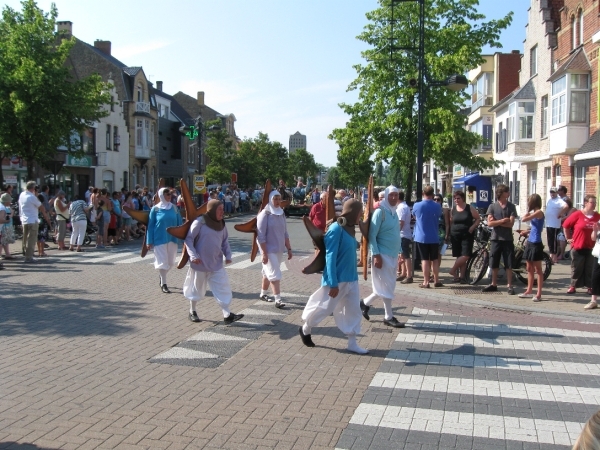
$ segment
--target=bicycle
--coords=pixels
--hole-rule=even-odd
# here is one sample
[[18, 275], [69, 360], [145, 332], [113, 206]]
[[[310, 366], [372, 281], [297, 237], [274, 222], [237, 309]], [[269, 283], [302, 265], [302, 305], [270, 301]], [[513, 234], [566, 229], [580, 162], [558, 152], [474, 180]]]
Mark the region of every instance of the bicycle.
[[[487, 272], [489, 267], [491, 243], [490, 239], [484, 242], [479, 240], [481, 235], [487, 235], [490, 229], [485, 225], [479, 225], [488, 230], [478, 233], [476, 240], [478, 247], [470, 258], [467, 263], [465, 278], [470, 285], [476, 285], [484, 277]], [[519, 235], [519, 238], [515, 246], [514, 262], [513, 273], [520, 282], [527, 284], [527, 277], [526, 262], [524, 258], [525, 243], [527, 238]], [[543, 252], [542, 266], [544, 273], [544, 282], [550, 276], [552, 269], [552, 262], [548, 252]], [[500, 268], [505, 269], [502, 259], [500, 262]], [[538, 281], [534, 279], [534, 285]]]

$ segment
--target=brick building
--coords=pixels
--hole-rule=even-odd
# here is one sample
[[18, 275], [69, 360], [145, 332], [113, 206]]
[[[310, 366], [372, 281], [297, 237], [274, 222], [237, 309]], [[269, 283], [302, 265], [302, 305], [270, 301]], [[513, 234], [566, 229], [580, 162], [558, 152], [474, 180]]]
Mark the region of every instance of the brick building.
[[550, 80], [555, 87], [561, 77], [566, 77], [566, 87], [567, 135], [570, 139], [576, 132], [576, 123], [585, 121], [585, 139], [579, 139], [566, 153], [556, 157], [554, 161], [556, 183], [569, 187], [569, 193], [576, 207], [581, 207], [586, 194], [598, 195], [599, 184], [600, 146], [600, 135], [598, 103], [598, 66], [600, 61], [598, 57], [600, 36], [599, 3], [595, 0], [564, 0], [560, 13], [560, 28], [557, 33], [557, 45], [554, 51], [554, 64], [556, 71]]

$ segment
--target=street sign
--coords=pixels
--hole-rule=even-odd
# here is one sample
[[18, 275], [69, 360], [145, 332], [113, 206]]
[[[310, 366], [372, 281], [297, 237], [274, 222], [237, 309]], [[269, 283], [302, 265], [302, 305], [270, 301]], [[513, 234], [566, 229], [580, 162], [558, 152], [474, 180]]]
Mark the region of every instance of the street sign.
[[194, 194], [204, 194], [206, 189], [205, 184], [205, 176], [203, 175], [194, 175], [194, 189], [193, 187]]

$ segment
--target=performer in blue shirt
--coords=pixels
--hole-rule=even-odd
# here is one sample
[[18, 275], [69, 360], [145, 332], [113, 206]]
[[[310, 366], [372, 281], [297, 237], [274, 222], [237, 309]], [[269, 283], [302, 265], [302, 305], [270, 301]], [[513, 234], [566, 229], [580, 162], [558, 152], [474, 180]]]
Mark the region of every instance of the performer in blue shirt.
[[356, 254], [357, 242], [355, 236], [355, 227], [361, 215], [362, 205], [360, 201], [354, 199], [350, 199], [344, 203], [341, 217], [330, 225], [325, 235], [326, 263], [322, 278], [322, 285], [316, 292], [311, 295], [302, 314], [303, 326], [299, 328], [299, 333], [304, 344], [309, 347], [315, 346], [311, 338], [311, 329], [333, 313], [335, 323], [342, 332], [348, 336], [348, 351], [360, 354], [365, 354], [369, 351], [357, 345], [356, 337], [360, 332], [361, 316]]

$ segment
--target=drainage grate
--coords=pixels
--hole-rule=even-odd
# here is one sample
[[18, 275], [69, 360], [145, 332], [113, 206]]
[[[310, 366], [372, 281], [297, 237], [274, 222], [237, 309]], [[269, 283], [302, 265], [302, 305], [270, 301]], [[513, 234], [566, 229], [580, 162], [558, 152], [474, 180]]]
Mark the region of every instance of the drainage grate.
[[466, 287], [467, 286], [457, 289], [453, 289], [454, 294], [457, 295], [470, 295], [475, 294], [486, 295], [502, 295], [503, 293], [502, 291], [490, 292], [482, 292], [483, 286], [478, 286]]

